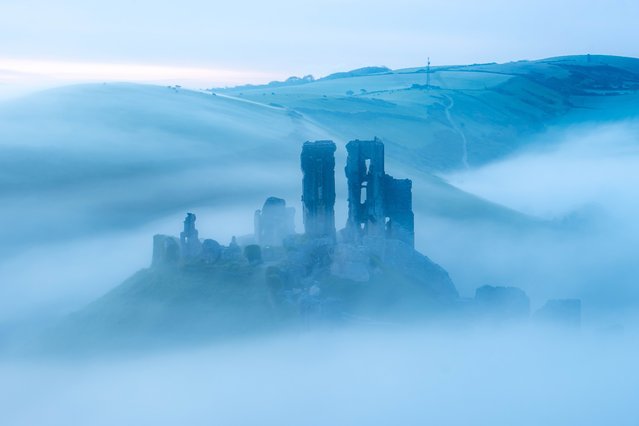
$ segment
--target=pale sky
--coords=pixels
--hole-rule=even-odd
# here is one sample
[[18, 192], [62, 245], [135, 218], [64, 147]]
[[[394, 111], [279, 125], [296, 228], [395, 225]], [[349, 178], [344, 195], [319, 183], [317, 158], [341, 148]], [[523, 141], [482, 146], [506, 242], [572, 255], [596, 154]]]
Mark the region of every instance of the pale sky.
[[369, 65], [384, 65], [394, 68], [420, 66], [430, 57], [434, 65], [536, 59], [560, 55], [588, 53], [639, 56], [639, 0], [549, 0], [521, 1], [513, 0], [459, 1], [399, 0], [390, 1], [360, 0], [295, 1], [205, 0], [164, 1], [160, 0], [0, 0], [0, 92], [22, 85], [46, 85], [82, 81], [132, 81], [182, 84], [201, 88], [242, 83], [260, 83], [295, 75], [311, 74], [318, 76]]

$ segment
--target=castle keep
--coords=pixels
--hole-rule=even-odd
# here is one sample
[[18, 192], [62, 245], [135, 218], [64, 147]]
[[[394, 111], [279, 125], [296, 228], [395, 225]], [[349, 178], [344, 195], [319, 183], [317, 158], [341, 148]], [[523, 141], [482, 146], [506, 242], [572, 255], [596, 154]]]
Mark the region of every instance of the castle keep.
[[306, 235], [316, 238], [328, 237], [332, 239], [336, 237], [334, 208], [335, 200], [335, 161], [334, 154], [337, 148], [332, 141], [324, 140], [323, 141], [305, 142], [302, 149], [301, 158], [301, 167], [303, 175], [302, 188], [303, 217]]

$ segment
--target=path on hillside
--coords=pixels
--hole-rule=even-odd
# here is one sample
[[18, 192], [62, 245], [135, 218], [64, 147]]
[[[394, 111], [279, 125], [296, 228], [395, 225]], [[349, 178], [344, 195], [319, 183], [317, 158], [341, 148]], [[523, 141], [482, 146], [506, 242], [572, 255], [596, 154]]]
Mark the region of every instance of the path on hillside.
[[240, 102], [242, 102], [258, 106], [269, 109], [284, 111], [288, 109], [283, 106], [276, 106], [263, 103], [243, 98], [238, 96], [234, 96], [220, 93], [213, 93], [214, 96], [216, 96]]
[[462, 158], [461, 160], [463, 165], [467, 170], [469, 167], [468, 160], [467, 143], [467, 139], [464, 132], [462, 130], [452, 119], [451, 111], [454, 106], [454, 100], [451, 96], [444, 94], [443, 96], [448, 99], [450, 105], [445, 105], [445, 111], [446, 117], [451, 127], [460, 137], [462, 141]]
[[328, 128], [316, 120], [292, 108], [284, 106], [276, 106], [236, 96], [218, 93], [214, 93], [215, 96], [246, 103], [270, 109], [292, 113], [292, 112], [298, 115], [309, 127], [313, 128], [314, 133], [316, 133], [318, 138], [322, 139], [339, 140], [344, 139], [339, 137], [338, 137]]

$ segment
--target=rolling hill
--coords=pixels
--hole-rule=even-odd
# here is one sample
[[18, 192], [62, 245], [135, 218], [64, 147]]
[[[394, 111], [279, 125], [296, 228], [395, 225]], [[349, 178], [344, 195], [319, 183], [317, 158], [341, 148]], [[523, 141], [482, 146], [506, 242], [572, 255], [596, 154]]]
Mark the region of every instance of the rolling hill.
[[397, 147], [390, 155], [401, 162], [436, 171], [479, 166], [508, 155], [529, 144], [534, 137], [552, 126], [594, 120], [614, 120], [639, 115], [639, 59], [588, 55], [509, 63], [443, 67], [403, 69], [393, 71], [386, 68], [369, 68], [330, 76], [317, 80], [304, 79], [262, 86], [246, 86], [228, 89], [211, 89], [215, 93], [223, 93], [266, 104], [289, 108], [330, 129], [346, 141], [360, 136], [363, 129], [380, 136], [386, 144]]

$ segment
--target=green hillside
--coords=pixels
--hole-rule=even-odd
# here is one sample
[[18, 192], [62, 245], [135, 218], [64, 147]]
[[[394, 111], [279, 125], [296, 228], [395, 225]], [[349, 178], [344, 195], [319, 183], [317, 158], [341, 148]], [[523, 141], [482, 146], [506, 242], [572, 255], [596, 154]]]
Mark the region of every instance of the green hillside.
[[389, 154], [399, 162], [407, 162], [436, 171], [478, 166], [510, 154], [529, 143], [537, 135], [552, 126], [590, 121], [620, 119], [639, 115], [639, 59], [605, 56], [572, 56], [535, 61], [522, 61], [504, 64], [488, 64], [461, 66], [433, 67], [428, 73], [426, 67], [390, 71], [381, 69], [370, 75], [347, 74], [318, 80], [212, 90], [216, 93], [231, 95], [261, 103], [289, 108], [328, 128], [345, 140], [356, 138], [367, 132], [381, 137], [387, 145], [398, 146], [396, 152]]

